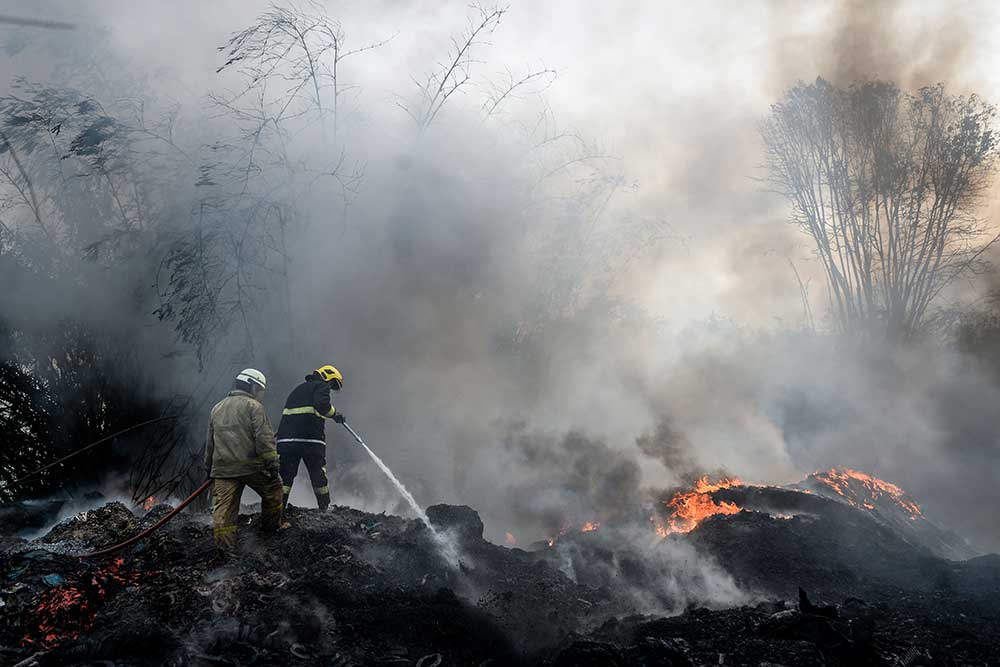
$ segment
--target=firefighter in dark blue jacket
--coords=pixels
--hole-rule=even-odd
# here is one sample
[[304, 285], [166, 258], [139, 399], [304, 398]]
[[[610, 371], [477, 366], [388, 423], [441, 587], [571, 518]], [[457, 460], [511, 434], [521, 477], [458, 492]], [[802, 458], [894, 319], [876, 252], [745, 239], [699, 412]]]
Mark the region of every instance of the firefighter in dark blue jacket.
[[287, 505], [290, 492], [301, 461], [305, 462], [319, 508], [326, 509], [330, 503], [330, 494], [326, 466], [325, 419], [332, 419], [337, 423], [344, 423], [344, 416], [331, 404], [330, 391], [340, 391], [343, 385], [343, 377], [339, 370], [331, 365], [324, 365], [305, 377], [305, 382], [294, 388], [287, 398], [276, 436], [283, 490], [283, 504]]

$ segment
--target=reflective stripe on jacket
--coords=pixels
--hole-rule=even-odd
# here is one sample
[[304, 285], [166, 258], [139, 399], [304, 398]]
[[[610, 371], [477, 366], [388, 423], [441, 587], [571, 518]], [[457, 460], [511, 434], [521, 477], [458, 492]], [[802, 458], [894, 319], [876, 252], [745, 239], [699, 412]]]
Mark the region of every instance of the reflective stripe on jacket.
[[274, 432], [262, 404], [246, 392], [235, 390], [213, 407], [209, 421], [206, 442], [205, 466], [211, 466], [211, 477], [216, 478], [231, 478], [254, 474], [276, 466], [278, 457]]
[[282, 441], [310, 441], [325, 444], [325, 418], [332, 418], [336, 411], [330, 400], [330, 388], [327, 383], [316, 380], [307, 380], [294, 388], [287, 398], [277, 432], [277, 440]]

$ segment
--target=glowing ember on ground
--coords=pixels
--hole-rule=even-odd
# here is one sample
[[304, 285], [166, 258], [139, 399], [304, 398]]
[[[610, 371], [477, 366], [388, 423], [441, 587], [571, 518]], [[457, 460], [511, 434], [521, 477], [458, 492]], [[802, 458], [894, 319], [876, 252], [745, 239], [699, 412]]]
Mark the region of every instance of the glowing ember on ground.
[[74, 582], [57, 586], [39, 596], [34, 612], [36, 629], [23, 638], [23, 644], [51, 648], [65, 640], [78, 638], [93, 627], [97, 614], [97, 610], [103, 603], [110, 589], [123, 587], [135, 582], [140, 575], [133, 573], [121, 573], [121, 567], [125, 561], [119, 557], [109, 565], [81, 578]]
[[572, 527], [572, 524], [568, 522], [564, 522], [557, 535], [548, 539], [548, 544], [551, 548], [558, 539], [570, 531]]
[[832, 468], [828, 471], [815, 473], [814, 478], [833, 490], [853, 506], [870, 510], [876, 509], [875, 501], [886, 499], [902, 508], [910, 514], [911, 521], [924, 516], [918, 504], [911, 500], [899, 486], [859, 471], [845, 468]]
[[693, 491], [676, 493], [665, 505], [670, 508], [670, 515], [665, 522], [657, 521], [654, 517], [655, 531], [662, 537], [675, 533], [687, 533], [694, 529], [701, 521], [710, 516], [718, 514], [735, 514], [741, 511], [740, 507], [730, 502], [724, 501], [716, 503], [711, 494], [718, 490], [744, 485], [738, 478], [723, 478], [711, 483], [706, 475], [696, 481]]
[[154, 496], [150, 496], [144, 501], [143, 506], [144, 510], [148, 512], [154, 506], [155, 502]]
[[517, 540], [513, 534], [509, 532], [505, 532], [505, 540], [508, 545], [513, 546], [517, 546]]
[[[547, 540], [549, 547], [553, 546], [561, 537], [574, 530], [574, 523], [565, 523], [556, 536], [552, 537]], [[578, 530], [582, 533], [591, 532], [595, 531], [600, 528], [600, 522], [595, 520], [586, 522], [581, 525]]]

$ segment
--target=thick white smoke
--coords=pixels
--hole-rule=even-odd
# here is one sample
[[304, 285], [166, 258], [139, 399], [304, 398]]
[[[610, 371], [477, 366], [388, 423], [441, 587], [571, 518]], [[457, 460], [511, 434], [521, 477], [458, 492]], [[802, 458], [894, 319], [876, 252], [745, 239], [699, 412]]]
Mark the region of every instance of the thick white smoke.
[[[830, 340], [797, 333], [803, 319], [799, 288], [788, 260], [809, 280], [813, 310], [823, 313], [823, 290], [807, 246], [786, 223], [782, 200], [760, 188], [758, 121], [779, 93], [798, 78], [882, 76], [915, 86], [935, 79], [1000, 100], [1000, 87], [975, 64], [991, 61], [996, 42], [979, 21], [957, 29], [967, 47], [936, 41], [942, 67], [906, 68], [936, 10], [902, 6], [873, 18], [853, 4], [683, 7], [653, 3], [580, 9], [574, 3], [516, 4], [477, 52], [470, 81], [422, 134], [396, 103], [412, 103], [417, 80], [447, 56], [450, 37], [466, 28], [466, 6], [386, 2], [329, 4], [354, 46], [391, 38], [386, 45], [345, 61], [343, 115], [335, 142], [313, 125], [288, 141], [295, 158], [311, 165], [345, 154], [347, 167], [364, 173], [345, 210], [341, 186], [329, 178], [296, 180], [286, 279], [256, 301], [253, 363], [271, 378], [268, 407], [275, 420], [286, 391], [319, 363], [336, 363], [348, 378], [337, 405], [422, 502], [462, 502], [479, 509], [494, 540], [509, 530], [525, 541], [546, 536], [559, 515], [609, 514], [647, 489], [674, 485], [695, 471], [723, 469], [756, 482], [787, 482], [831, 464], [864, 468], [901, 484], [936, 517], [988, 548], [1000, 547], [1000, 537], [981, 495], [998, 493], [986, 474], [997, 463], [991, 405], [997, 386], [950, 348], [929, 343], [914, 350], [836, 347]], [[205, 95], [238, 85], [219, 68], [218, 46], [266, 9], [266, 2], [163, 5], [149, 3], [47, 4], [47, 13], [78, 24], [75, 33], [54, 36], [3, 27], [2, 84], [14, 74], [76, 86], [111, 103], [127, 96], [154, 96], [160, 109], [177, 107], [176, 141], [194, 155], [232, 130], [230, 117], [214, 115]], [[141, 322], [150, 364], [174, 391], [224, 389], [237, 362], [227, 355], [228, 338], [201, 374], [186, 347], [152, 319]], [[373, 509], [399, 509], [396, 498], [343, 432], [331, 426], [330, 456], [335, 497]], [[515, 75], [548, 67], [559, 72], [552, 85], [513, 97], [500, 115], [484, 118], [482, 104], [507, 67]], [[56, 320], [78, 299], [61, 292], [8, 303], [28, 322]], [[180, 230], [191, 223], [193, 176], [164, 184]], [[123, 286], [93, 297], [95, 320], [114, 320]], [[889, 51], [866, 30], [894, 21], [900, 26]], [[308, 505], [309, 487], [303, 476], [292, 499]], [[151, 271], [136, 270], [139, 291], [151, 283]], [[977, 297], [982, 286], [972, 285], [959, 296]], [[859, 41], [836, 43], [832, 35], [848, 34]], [[655, 439], [666, 422], [675, 435]]]

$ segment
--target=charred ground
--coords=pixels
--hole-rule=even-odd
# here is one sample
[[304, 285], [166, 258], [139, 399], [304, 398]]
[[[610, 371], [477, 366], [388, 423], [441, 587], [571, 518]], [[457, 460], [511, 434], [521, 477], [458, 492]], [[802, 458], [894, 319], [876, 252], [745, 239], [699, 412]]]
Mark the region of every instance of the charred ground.
[[[428, 530], [417, 521], [340, 507], [327, 512], [291, 508], [288, 528], [269, 540], [256, 536], [253, 511], [241, 516], [242, 548], [236, 560], [215, 563], [208, 517], [195, 513], [180, 516], [134, 549], [103, 560], [79, 560], [74, 554], [115, 543], [151, 523], [169, 509], [162, 504], [139, 516], [117, 502], [65, 520], [37, 540], [7, 538], [0, 562], [3, 574], [0, 640], [4, 664], [45, 665], [149, 665], [394, 664], [429, 665], [536, 664], [567, 665], [854, 665], [990, 665], [1000, 660], [1000, 558], [991, 555], [962, 561], [944, 559], [868, 510], [802, 490], [740, 486], [713, 491], [713, 501], [739, 503], [740, 512], [710, 516], [688, 533], [658, 537], [647, 524], [648, 542], [635, 539], [638, 526], [610, 526], [562, 535], [550, 546], [531, 551], [497, 546], [482, 539], [483, 524], [471, 508], [441, 505], [429, 509], [432, 520], [458, 545], [462, 561], [456, 569], [442, 560]], [[725, 572], [746, 593], [739, 606], [705, 605], [680, 594], [692, 566], [680, 552]], [[811, 598], [799, 599], [800, 585]]]

